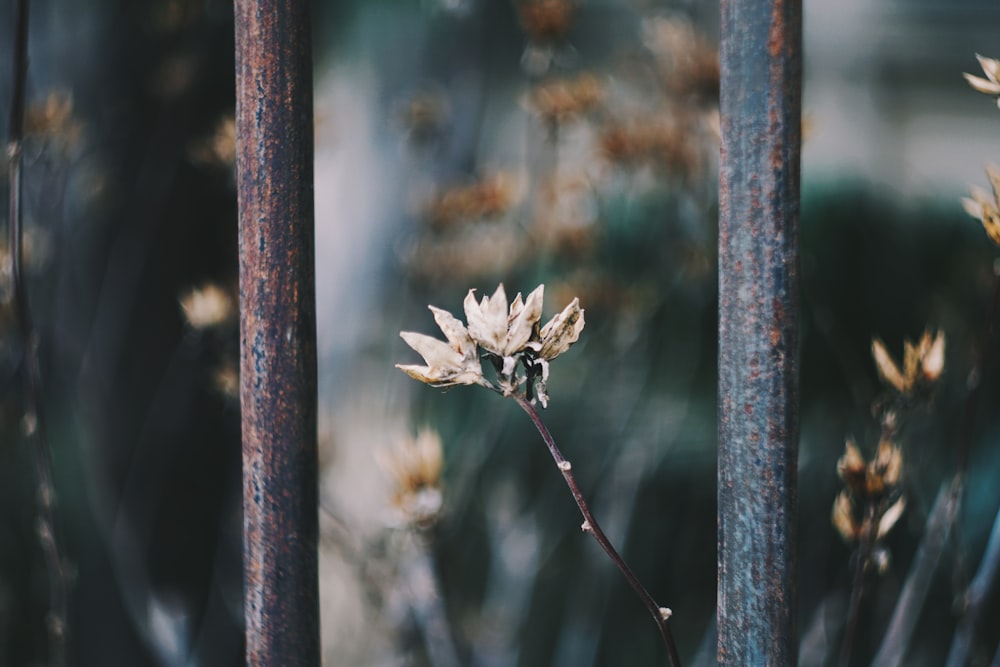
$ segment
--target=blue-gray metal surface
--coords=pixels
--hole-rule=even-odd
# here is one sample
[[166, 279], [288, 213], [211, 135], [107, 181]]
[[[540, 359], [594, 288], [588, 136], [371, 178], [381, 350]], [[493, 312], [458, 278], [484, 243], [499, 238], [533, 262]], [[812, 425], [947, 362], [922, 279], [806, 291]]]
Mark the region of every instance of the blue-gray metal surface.
[[797, 662], [795, 525], [797, 513], [798, 366], [798, 252], [801, 85], [801, 0], [723, 0], [721, 28], [721, 133], [719, 253], [719, 502], [718, 661], [721, 666], [793, 665]]

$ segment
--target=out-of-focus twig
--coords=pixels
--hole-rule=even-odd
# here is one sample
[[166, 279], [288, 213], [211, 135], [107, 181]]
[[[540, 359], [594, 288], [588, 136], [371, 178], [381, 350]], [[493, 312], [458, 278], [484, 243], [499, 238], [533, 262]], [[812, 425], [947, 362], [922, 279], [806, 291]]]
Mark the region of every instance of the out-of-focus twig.
[[872, 663], [873, 667], [897, 667], [901, 665], [918, 619], [922, 611], [933, 576], [950, 533], [957, 510], [957, 488], [961, 483], [957, 475], [951, 482], [942, 486], [928, 515], [923, 539], [917, 552], [880, 647]]
[[[878, 528], [870, 529], [863, 534], [858, 547], [856, 568], [853, 581], [846, 627], [841, 650], [840, 667], [849, 667], [856, 639], [861, 612], [861, 604], [864, 594], [866, 579], [870, 570], [871, 560]], [[866, 510], [865, 523], [870, 527], [877, 522], [875, 505], [869, 504]]]
[[24, 281], [23, 267], [22, 148], [25, 109], [29, 0], [17, 0], [15, 7], [10, 118], [7, 147], [9, 196], [8, 222], [11, 290], [17, 326], [23, 347], [24, 411], [22, 425], [25, 434], [30, 441], [34, 466], [38, 509], [37, 532], [48, 572], [49, 594], [49, 607], [47, 619], [49, 664], [55, 667], [66, 665], [67, 607], [68, 585], [62, 542], [55, 509], [56, 497], [52, 476], [51, 453], [47, 441], [41, 393], [41, 381], [38, 354], [39, 337], [32, 322]]
[[978, 570], [964, 595], [965, 613], [954, 636], [947, 660], [947, 667], [962, 667], [967, 664], [975, 636], [975, 632], [979, 628], [987, 596], [994, 586], [1000, 569], [1000, 511], [997, 512], [989, 540]]

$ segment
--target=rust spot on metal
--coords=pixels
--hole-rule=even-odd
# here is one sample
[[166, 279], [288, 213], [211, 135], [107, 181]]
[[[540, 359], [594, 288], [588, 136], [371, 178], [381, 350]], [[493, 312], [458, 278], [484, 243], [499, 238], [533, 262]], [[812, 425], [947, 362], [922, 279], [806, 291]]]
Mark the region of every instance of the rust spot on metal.
[[[782, 54], [783, 49], [788, 37], [785, 22], [783, 0], [772, 0], [771, 5], [772, 9], [771, 16], [771, 22], [768, 39], [768, 52], [773, 60], [778, 60]], [[777, 64], [772, 64], [772, 67], [777, 66]]]

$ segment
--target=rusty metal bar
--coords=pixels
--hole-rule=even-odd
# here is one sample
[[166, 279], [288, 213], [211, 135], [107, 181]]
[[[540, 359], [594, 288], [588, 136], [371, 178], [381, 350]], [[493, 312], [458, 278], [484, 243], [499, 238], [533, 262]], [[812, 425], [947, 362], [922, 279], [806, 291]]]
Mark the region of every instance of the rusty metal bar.
[[237, 108], [236, 114], [240, 257], [241, 345], [241, 396], [243, 439], [244, 574], [247, 665], [257, 666], [295, 665], [307, 667], [320, 665], [317, 545], [317, 413], [313, 158], [312, 63], [309, 4], [307, 0], [235, 0]]
[[719, 254], [719, 498], [718, 665], [788, 665], [797, 664], [796, 609], [796, 556], [798, 400], [798, 250], [801, 82], [801, 0], [721, 0], [721, 131]]

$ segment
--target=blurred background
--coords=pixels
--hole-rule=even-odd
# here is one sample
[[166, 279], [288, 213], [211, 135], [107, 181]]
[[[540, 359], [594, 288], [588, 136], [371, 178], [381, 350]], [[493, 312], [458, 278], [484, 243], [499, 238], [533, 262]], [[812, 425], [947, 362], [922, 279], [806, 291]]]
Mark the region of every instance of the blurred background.
[[[609, 0], [389, 0], [315, 4], [317, 271], [321, 407], [321, 592], [324, 660], [328, 665], [665, 665], [654, 623], [594, 542], [580, 532], [578, 512], [532, 425], [513, 403], [477, 388], [434, 389], [411, 381], [392, 364], [420, 362], [398, 337], [400, 329], [437, 335], [427, 303], [459, 314], [468, 289], [489, 295], [501, 281], [510, 296], [546, 284], [545, 319], [578, 296], [588, 319], [579, 344], [552, 364], [546, 419], [606, 531], [657, 600], [674, 610], [672, 623], [685, 664], [714, 664], [718, 91], [718, 3]], [[40, 334], [45, 400], [66, 558], [71, 565], [70, 653], [79, 665], [242, 665], [240, 465], [237, 359], [232, 5], [216, 0], [32, 0], [25, 174], [29, 291]], [[957, 433], [991, 298], [996, 248], [958, 202], [970, 183], [988, 184], [982, 166], [1000, 158], [1000, 113], [991, 99], [970, 90], [960, 73], [980, 73], [974, 53], [1000, 57], [1000, 7], [984, 0], [805, 0], [799, 603], [802, 665], [837, 665], [851, 588], [854, 550], [830, 523], [845, 437], [853, 436], [870, 457], [880, 436], [871, 406], [885, 394], [869, 355], [872, 337], [881, 337], [896, 357], [927, 328], [947, 332], [946, 368], [930, 399], [908, 413], [901, 437], [907, 510], [885, 542], [888, 567], [868, 584], [855, 653], [859, 665], [871, 661], [905, 581], [939, 485], [954, 473]], [[0, 665], [46, 665], [48, 576], [37, 544], [34, 469], [21, 433], [21, 345], [7, 309], [0, 315]], [[942, 665], [960, 617], [962, 593], [977, 569], [1000, 501], [996, 362], [986, 368], [964, 504], [931, 587], [905, 664]], [[989, 664], [1000, 636], [1000, 608], [994, 595], [985, 606], [971, 664]], [[0, 71], [10, 72], [12, 20], [0, 19]], [[0, 126], [6, 128], [11, 80], [0, 79]]]

